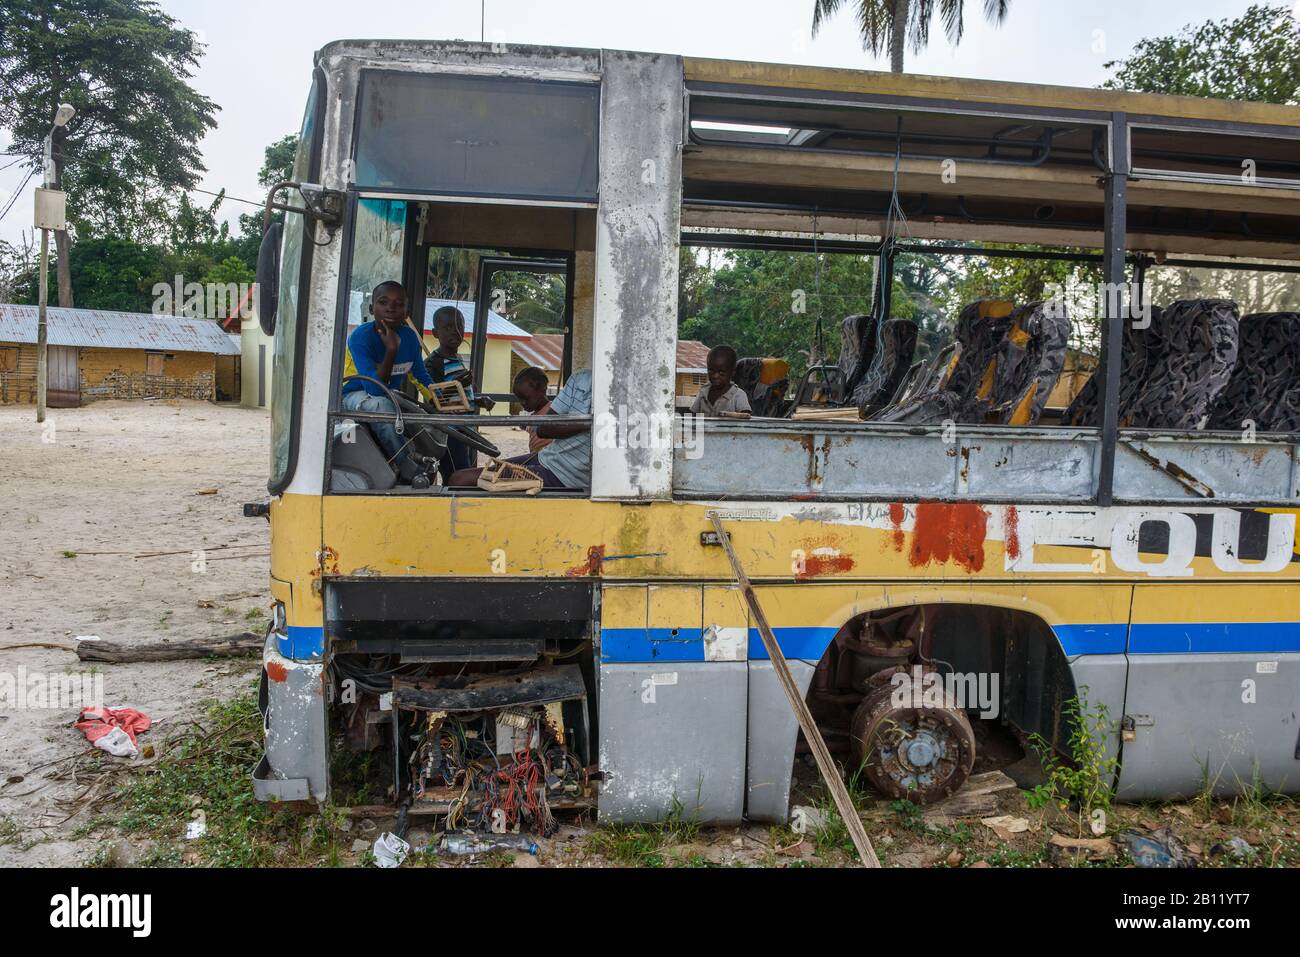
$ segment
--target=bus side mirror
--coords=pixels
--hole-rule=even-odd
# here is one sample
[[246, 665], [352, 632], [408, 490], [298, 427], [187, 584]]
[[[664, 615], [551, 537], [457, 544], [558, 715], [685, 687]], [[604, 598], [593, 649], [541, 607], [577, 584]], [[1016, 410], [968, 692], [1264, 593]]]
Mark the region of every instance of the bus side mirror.
[[257, 311], [259, 324], [265, 335], [272, 336], [275, 330], [278, 301], [278, 290], [280, 271], [280, 254], [283, 224], [277, 221], [269, 224], [264, 233], [259, 250], [256, 271], [257, 297]]

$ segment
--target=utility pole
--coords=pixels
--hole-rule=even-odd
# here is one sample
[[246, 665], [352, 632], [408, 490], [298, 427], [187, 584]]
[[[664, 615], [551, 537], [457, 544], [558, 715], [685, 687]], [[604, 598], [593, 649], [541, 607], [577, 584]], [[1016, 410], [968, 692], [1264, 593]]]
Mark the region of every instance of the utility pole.
[[37, 351], [37, 424], [45, 421], [48, 377], [47, 345], [48, 267], [48, 251], [50, 230], [66, 230], [66, 198], [61, 189], [57, 189], [53, 151], [54, 140], [75, 114], [74, 107], [62, 103], [58, 108], [51, 130], [45, 140], [42, 187], [36, 191], [35, 212], [35, 224], [41, 231], [41, 247], [39, 270]]

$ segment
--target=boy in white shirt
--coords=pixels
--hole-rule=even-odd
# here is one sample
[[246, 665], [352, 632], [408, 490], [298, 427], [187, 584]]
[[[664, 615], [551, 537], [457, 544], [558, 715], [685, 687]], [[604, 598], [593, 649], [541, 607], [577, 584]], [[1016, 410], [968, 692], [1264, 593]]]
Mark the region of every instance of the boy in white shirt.
[[732, 381], [738, 359], [735, 349], [724, 344], [710, 349], [706, 361], [709, 384], [703, 387], [691, 406], [691, 413], [709, 416], [748, 417], [752, 414], [747, 394]]

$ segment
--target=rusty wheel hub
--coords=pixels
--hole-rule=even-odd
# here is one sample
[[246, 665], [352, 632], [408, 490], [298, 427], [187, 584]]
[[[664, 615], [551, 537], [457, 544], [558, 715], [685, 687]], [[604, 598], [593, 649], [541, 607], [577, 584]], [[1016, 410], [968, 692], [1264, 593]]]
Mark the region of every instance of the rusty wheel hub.
[[967, 780], [973, 767], [975, 752], [974, 734], [966, 715], [949, 700], [943, 707], [899, 707], [885, 687], [868, 694], [855, 713], [851, 725], [851, 739], [854, 761], [874, 788], [891, 797], [927, 804], [951, 795]]

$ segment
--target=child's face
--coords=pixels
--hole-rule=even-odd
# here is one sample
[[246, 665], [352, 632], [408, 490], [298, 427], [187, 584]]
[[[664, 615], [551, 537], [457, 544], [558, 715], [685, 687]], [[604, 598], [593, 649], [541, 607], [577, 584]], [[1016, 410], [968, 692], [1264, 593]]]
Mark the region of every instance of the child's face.
[[707, 375], [710, 385], [720, 389], [731, 385], [734, 370], [734, 365], [719, 357], [707, 359]]
[[531, 413], [535, 412], [545, 405], [547, 400], [545, 389], [541, 388], [528, 380], [522, 380], [514, 385], [514, 393], [524, 410]]
[[383, 290], [373, 299], [371, 306], [371, 312], [375, 319], [390, 326], [399, 326], [403, 324], [407, 309], [406, 295], [403, 289], [390, 287]]
[[455, 320], [439, 319], [435, 324], [434, 334], [443, 352], [447, 354], [453, 354], [457, 351], [464, 340], [464, 319], [458, 316]]

